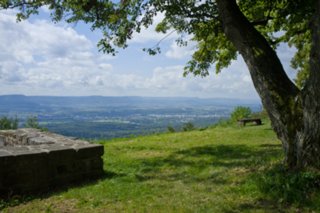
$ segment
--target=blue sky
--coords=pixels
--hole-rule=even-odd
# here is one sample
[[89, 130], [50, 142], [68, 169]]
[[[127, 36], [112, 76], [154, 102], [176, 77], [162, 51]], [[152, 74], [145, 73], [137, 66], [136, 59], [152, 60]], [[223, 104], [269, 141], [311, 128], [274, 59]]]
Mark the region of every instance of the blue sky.
[[[141, 50], [145, 47], [152, 47], [165, 35], [154, 33], [154, 26], [144, 30], [139, 34], [135, 34], [133, 38], [129, 43], [129, 48], [120, 51], [116, 58], [99, 52], [96, 45], [101, 35], [99, 31], [91, 32], [88, 26], [80, 23], [68, 25], [62, 22], [54, 25], [47, 17], [49, 12], [43, 9], [40, 16], [34, 16], [28, 20], [17, 23], [14, 11], [0, 11], [0, 95], [11, 94], [40, 95], [69, 96], [95, 95], [112, 96], [136, 96], [169, 97], [177, 96], [184, 97], [216, 98], [218, 97], [248, 99], [259, 99], [251, 82], [248, 70], [241, 57], [230, 66], [217, 75], [212, 71], [210, 76], [205, 78], [190, 76], [183, 78], [183, 67], [190, 58], [195, 45], [191, 43], [188, 47], [178, 47], [174, 42], [178, 35], [173, 34], [161, 43], [162, 55], [150, 56]], [[295, 51], [282, 44], [278, 49], [278, 53], [288, 74], [293, 78], [295, 73], [289, 66], [290, 59]], [[161, 14], [156, 17], [155, 24], [161, 19]]]

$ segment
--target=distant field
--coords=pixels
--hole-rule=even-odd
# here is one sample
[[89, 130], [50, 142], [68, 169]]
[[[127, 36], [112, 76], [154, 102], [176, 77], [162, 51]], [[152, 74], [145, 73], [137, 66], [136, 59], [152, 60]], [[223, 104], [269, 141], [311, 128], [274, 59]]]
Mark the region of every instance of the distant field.
[[[26, 199], [22, 204], [20, 199], [11, 200], [12, 207], [3, 208], [2, 212], [140, 212], [313, 212], [320, 212], [320, 196], [318, 192], [314, 192], [305, 202], [298, 199], [288, 199], [287, 195], [291, 196], [291, 191], [285, 191], [287, 186], [283, 186], [285, 193], [281, 194], [282, 186], [273, 185], [273, 176], [267, 175], [278, 166], [282, 158], [282, 150], [279, 142], [268, 124], [263, 126], [233, 127], [215, 127], [202, 131], [195, 131], [179, 133], [163, 134], [126, 139], [117, 139], [109, 141], [101, 141], [105, 146], [104, 164], [105, 176], [97, 181], [57, 192], [44, 196]], [[275, 198], [274, 193], [266, 194], [265, 190], [281, 191]], [[294, 193], [300, 193], [298, 188], [294, 188]], [[9, 204], [1, 201], [2, 207]]]

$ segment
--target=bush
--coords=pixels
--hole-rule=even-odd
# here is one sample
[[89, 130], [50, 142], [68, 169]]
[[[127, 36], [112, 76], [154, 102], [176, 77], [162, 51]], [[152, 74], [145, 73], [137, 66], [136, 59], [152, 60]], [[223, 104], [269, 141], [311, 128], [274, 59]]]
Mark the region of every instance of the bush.
[[5, 116], [1, 118], [0, 119], [0, 129], [3, 130], [13, 129], [17, 129], [18, 127], [19, 122], [17, 118], [9, 118]]
[[252, 113], [252, 116], [258, 117], [264, 119], [269, 120], [269, 117], [267, 112], [263, 107], [262, 111], [254, 113]]
[[35, 116], [29, 116], [29, 118], [28, 116], [24, 125], [24, 127], [29, 128], [34, 128], [38, 129], [40, 128], [38, 120], [39, 119]]
[[219, 127], [217, 126], [222, 127], [227, 127], [232, 125], [231, 119], [227, 119], [226, 118], [222, 119], [219, 119], [217, 123], [212, 126], [213, 127]]
[[196, 129], [193, 123], [189, 122], [185, 123], [184, 123], [182, 127], [182, 130], [185, 131], [191, 131]]
[[249, 107], [237, 106], [233, 111], [231, 114], [231, 119], [232, 121], [236, 121], [240, 119], [246, 118], [251, 116], [252, 112], [250, 108]]
[[176, 132], [176, 131], [173, 126], [170, 125], [168, 126], [167, 127], [168, 132], [172, 133]]
[[25, 128], [33, 128], [38, 129], [43, 131], [47, 131], [47, 128], [43, 127], [40, 126], [37, 116], [29, 116], [29, 118], [28, 116], [24, 125]]

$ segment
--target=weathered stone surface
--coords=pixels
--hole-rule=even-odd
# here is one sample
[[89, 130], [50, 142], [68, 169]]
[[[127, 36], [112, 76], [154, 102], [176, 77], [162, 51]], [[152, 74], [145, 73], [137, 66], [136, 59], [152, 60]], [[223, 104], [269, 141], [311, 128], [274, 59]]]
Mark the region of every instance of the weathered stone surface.
[[34, 129], [20, 129], [18, 130], [5, 130], [0, 131], [0, 196], [5, 196], [12, 194], [30, 192], [46, 191], [51, 188], [70, 183], [82, 181], [89, 178], [95, 178], [103, 173], [103, 162], [101, 157], [104, 153], [103, 146], [98, 144], [90, 144], [89, 142], [65, 137], [54, 133], [44, 132]]
[[0, 157], [7, 156], [9, 156], [13, 154], [7, 151], [3, 150], [0, 149]]

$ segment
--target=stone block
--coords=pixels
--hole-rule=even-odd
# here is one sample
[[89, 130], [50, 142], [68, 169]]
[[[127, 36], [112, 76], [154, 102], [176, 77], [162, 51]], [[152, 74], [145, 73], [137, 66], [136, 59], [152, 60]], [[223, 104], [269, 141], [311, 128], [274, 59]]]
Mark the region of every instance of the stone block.
[[34, 129], [20, 129], [18, 130], [12, 130], [0, 131], [0, 195], [4, 196], [9, 193], [14, 194], [33, 192], [39, 192], [46, 191], [52, 187], [56, 188], [60, 186], [76, 182], [80, 182], [88, 179], [97, 177], [103, 173], [103, 163], [102, 156], [104, 152], [102, 145], [96, 144], [91, 144], [86, 141], [77, 140], [52, 133], [44, 132]]
[[88, 146], [82, 145], [78, 147], [74, 148], [77, 150], [77, 154], [78, 158], [82, 159], [84, 158], [88, 158], [94, 156], [102, 156], [104, 152], [103, 146], [98, 144], [91, 144]]

